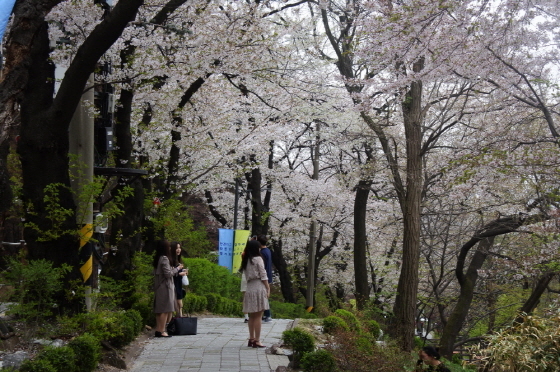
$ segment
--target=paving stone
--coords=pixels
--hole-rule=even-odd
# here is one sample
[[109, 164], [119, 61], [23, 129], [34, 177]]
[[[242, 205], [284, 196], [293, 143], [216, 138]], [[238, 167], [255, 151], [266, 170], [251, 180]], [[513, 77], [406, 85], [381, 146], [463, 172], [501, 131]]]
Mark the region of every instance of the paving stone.
[[[169, 338], [153, 338], [147, 343], [142, 352], [130, 369], [131, 372], [265, 372], [274, 371], [280, 367], [288, 366], [289, 360], [287, 356], [267, 354], [269, 349], [247, 348], [248, 331], [247, 324], [236, 318], [198, 318], [198, 334], [190, 336], [176, 336]], [[266, 345], [280, 344], [283, 330], [287, 330], [293, 320], [279, 319], [274, 319], [269, 323], [263, 323], [261, 334], [261, 342]]]

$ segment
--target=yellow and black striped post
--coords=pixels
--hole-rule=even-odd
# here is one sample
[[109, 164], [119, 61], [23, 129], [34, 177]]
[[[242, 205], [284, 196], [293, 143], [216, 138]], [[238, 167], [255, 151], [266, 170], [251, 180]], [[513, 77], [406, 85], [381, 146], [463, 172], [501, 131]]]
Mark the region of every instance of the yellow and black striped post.
[[88, 286], [92, 286], [93, 260], [93, 243], [91, 242], [91, 238], [93, 234], [93, 224], [85, 224], [82, 228], [79, 233], [80, 239], [80, 248], [79, 246], [80, 254], [79, 252], [81, 266], [80, 271], [82, 274], [83, 280], [83, 284]]

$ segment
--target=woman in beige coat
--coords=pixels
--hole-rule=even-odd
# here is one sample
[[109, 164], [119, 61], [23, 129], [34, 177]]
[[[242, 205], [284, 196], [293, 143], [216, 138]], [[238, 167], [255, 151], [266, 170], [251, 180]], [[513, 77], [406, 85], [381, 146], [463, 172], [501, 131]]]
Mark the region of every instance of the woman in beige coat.
[[246, 275], [247, 285], [243, 300], [243, 312], [249, 314], [248, 329], [249, 327], [249, 337], [248, 346], [255, 348], [264, 348], [265, 346], [260, 341], [262, 318], [263, 311], [269, 308], [269, 304], [268, 299], [270, 295], [270, 289], [268, 279], [263, 260], [260, 253], [260, 243], [255, 240], [250, 240], [246, 246], [242, 260], [241, 271]]
[[184, 266], [181, 264], [174, 268], [170, 266], [170, 244], [167, 240], [162, 240], [157, 242], [156, 250], [153, 263], [154, 269], [154, 312], [156, 316], [156, 326], [155, 337], [172, 337], [166, 333], [165, 325], [167, 320], [170, 319], [174, 310], [176, 301], [175, 292], [175, 288], [173, 278]]

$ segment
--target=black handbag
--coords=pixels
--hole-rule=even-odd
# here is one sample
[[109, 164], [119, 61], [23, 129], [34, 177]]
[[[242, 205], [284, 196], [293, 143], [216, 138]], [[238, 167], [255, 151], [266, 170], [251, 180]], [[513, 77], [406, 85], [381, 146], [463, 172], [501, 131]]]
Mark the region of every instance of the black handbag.
[[197, 317], [188, 316], [188, 317], [173, 317], [167, 327], [167, 333], [170, 335], [197, 335]]

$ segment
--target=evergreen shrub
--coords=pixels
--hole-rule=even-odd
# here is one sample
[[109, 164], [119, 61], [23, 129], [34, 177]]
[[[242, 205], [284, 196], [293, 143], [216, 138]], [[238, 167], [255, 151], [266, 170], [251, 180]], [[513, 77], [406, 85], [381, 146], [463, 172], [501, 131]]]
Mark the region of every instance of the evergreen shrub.
[[360, 322], [358, 320], [355, 314], [347, 310], [342, 309], [338, 309], [335, 311], [335, 315], [343, 319], [346, 323], [353, 331], [360, 332], [361, 330]]
[[364, 322], [365, 329], [367, 330], [369, 334], [377, 340], [379, 338], [381, 329], [380, 328], [379, 323], [374, 320], [369, 320]]
[[325, 333], [332, 334], [342, 330], [342, 331], [346, 331], [350, 330], [345, 320], [337, 316], [332, 315], [327, 317], [323, 319], [323, 332]]
[[336, 372], [336, 362], [332, 354], [327, 351], [323, 349], [319, 349], [305, 354], [301, 357], [300, 365], [304, 372]]
[[115, 334], [108, 340], [115, 348], [121, 348], [133, 341], [140, 332], [142, 328], [141, 316], [137, 311], [132, 309], [125, 311], [115, 312], [116, 318], [114, 324], [114, 328]]
[[76, 360], [77, 356], [73, 349], [68, 346], [56, 347], [48, 346], [39, 353], [36, 359], [43, 360], [47, 361], [53, 367], [55, 371], [66, 372], [77, 372]]
[[293, 361], [296, 366], [298, 366], [301, 359], [305, 354], [314, 351], [315, 347], [315, 340], [313, 336], [307, 332], [300, 328], [296, 327], [296, 328], [289, 330], [284, 331], [282, 335], [283, 342], [287, 345], [292, 347], [293, 353]]
[[116, 347], [121, 347], [127, 345], [139, 334], [143, 327], [142, 319], [138, 311], [132, 309], [125, 311], [111, 311], [105, 310], [78, 314], [72, 317], [59, 317], [60, 334], [74, 335], [84, 333], [88, 333], [100, 340], [107, 341]]
[[197, 258], [188, 258], [184, 260], [184, 265], [189, 268], [189, 291], [198, 295], [205, 295], [209, 293], [214, 293], [227, 298], [241, 301], [242, 297], [242, 292], [240, 292], [240, 277], [230, 273], [228, 269], [211, 262], [205, 259]]
[[184, 312], [189, 313], [197, 313], [204, 312], [207, 308], [207, 298], [205, 297], [190, 293], [188, 293], [183, 300], [183, 306]]
[[45, 260], [33, 260], [26, 263], [20, 261], [20, 258], [11, 258], [9, 261], [9, 270], [4, 272], [4, 279], [8, 285], [13, 287], [13, 295], [8, 313], [17, 316], [25, 322], [34, 321], [39, 321], [47, 317], [54, 315], [53, 309], [56, 302], [54, 298], [63, 289], [62, 282], [63, 277], [70, 267], [65, 265], [61, 268], [54, 268], [52, 262]]
[[101, 354], [101, 348], [99, 340], [91, 334], [86, 333], [75, 338], [68, 343], [68, 347], [72, 349], [77, 357], [76, 360], [76, 364], [77, 372], [91, 372], [97, 367]]
[[307, 312], [304, 306], [300, 304], [287, 303], [278, 301], [269, 301], [272, 314], [273, 317], [277, 319], [299, 319], [297, 318], [306, 319], [316, 319], [317, 317], [315, 314]]
[[205, 296], [207, 300], [207, 304], [206, 309], [211, 312], [214, 312], [219, 313], [218, 309], [218, 305], [219, 299], [220, 296], [214, 293], [206, 293]]
[[153, 306], [147, 305], [149, 304], [139, 302], [135, 302], [132, 306], [132, 309], [135, 310], [140, 314], [141, 318], [141, 323], [144, 325], [155, 326], [155, 315], [153, 312]]
[[[30, 359], [23, 362], [19, 370], [21, 372], [59, 372], [52, 365], [49, 361], [41, 359], [34, 359], [32, 360]], [[2, 370], [6, 370], [4, 367]]]

